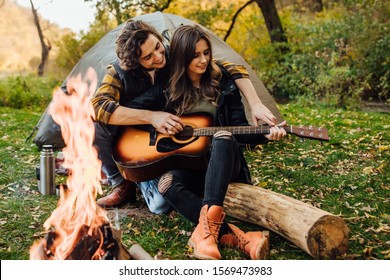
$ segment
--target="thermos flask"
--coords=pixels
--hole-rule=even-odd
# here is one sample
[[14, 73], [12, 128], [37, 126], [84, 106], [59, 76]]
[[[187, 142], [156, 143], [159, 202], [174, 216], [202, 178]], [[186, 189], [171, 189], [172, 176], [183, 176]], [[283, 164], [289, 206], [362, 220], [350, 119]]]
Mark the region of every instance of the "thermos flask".
[[56, 193], [55, 188], [55, 163], [54, 152], [52, 146], [53, 145], [43, 145], [42, 148], [40, 156], [40, 192], [44, 195], [53, 195]]

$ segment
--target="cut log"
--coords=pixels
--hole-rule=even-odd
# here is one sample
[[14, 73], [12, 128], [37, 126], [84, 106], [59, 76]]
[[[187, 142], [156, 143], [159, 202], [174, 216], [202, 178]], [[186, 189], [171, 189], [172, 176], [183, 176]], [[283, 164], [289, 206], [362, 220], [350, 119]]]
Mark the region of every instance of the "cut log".
[[138, 260], [154, 260], [152, 256], [147, 252], [138, 244], [136, 243], [131, 246], [129, 250], [130, 253], [133, 258], [133, 259]]
[[251, 185], [238, 183], [231, 183], [226, 194], [224, 205], [226, 213], [235, 218], [264, 227], [284, 237], [302, 249], [316, 259], [334, 259], [346, 252], [348, 245], [349, 230], [345, 222], [342, 218], [305, 203], [281, 194], [265, 189]]
[[143, 249], [140, 245], [136, 243], [131, 246], [129, 250], [126, 249], [123, 245], [121, 241], [122, 241], [122, 231], [114, 228], [112, 228], [113, 233], [118, 242], [119, 247], [119, 251], [118, 260], [128, 260], [132, 259], [137, 260], [153, 260], [153, 257]]

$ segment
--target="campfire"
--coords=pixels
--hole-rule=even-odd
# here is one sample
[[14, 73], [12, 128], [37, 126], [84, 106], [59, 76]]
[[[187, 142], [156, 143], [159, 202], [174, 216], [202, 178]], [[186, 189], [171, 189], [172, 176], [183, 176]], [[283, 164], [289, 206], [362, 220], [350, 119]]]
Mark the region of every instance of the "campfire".
[[34, 243], [30, 250], [30, 259], [45, 259], [49, 260], [56, 259], [107, 259], [130, 258], [121, 244], [115, 230], [109, 226], [109, 219], [106, 212], [96, 204], [96, 195], [102, 193], [100, 182], [101, 176], [101, 163], [98, 157], [97, 152], [93, 145], [94, 135], [94, 126], [93, 122], [94, 112], [90, 99], [96, 88], [97, 82], [97, 76], [94, 70], [89, 69], [83, 77], [79, 76], [67, 79], [67, 90], [69, 94], [65, 94], [59, 89], [55, 91], [52, 102], [49, 109], [54, 121], [60, 125], [63, 138], [66, 146], [62, 151], [65, 159], [63, 166], [71, 171], [67, 179], [66, 186], [60, 186], [60, 197], [57, 207], [43, 225], [48, 232], [45, 238]]

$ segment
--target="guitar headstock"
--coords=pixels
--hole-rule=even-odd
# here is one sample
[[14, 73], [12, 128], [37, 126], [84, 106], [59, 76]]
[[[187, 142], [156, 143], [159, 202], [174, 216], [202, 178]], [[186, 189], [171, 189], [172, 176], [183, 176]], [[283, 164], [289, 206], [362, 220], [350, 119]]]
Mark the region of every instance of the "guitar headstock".
[[312, 139], [324, 141], [329, 141], [328, 130], [325, 128], [318, 128], [311, 126], [306, 127], [302, 126], [291, 126], [291, 131], [290, 133], [294, 134], [299, 137]]

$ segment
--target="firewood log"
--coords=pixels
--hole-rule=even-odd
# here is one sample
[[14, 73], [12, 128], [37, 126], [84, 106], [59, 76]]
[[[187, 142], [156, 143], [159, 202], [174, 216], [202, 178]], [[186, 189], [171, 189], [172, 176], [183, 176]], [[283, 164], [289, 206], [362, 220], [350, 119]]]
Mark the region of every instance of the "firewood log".
[[302, 249], [316, 259], [334, 259], [342, 255], [346, 252], [348, 245], [349, 230], [345, 222], [342, 218], [300, 201], [272, 191], [251, 185], [239, 183], [231, 183], [226, 194], [224, 205], [226, 213], [235, 218], [264, 227], [284, 237]]
[[118, 243], [119, 247], [119, 250], [117, 258], [119, 260], [129, 260], [133, 259], [129, 251], [125, 247], [122, 243], [122, 232], [121, 230], [114, 227], [111, 228], [114, 237]]
[[142, 248], [139, 244], [135, 243], [130, 247], [129, 252], [133, 259], [138, 260], [153, 260], [153, 257]]

